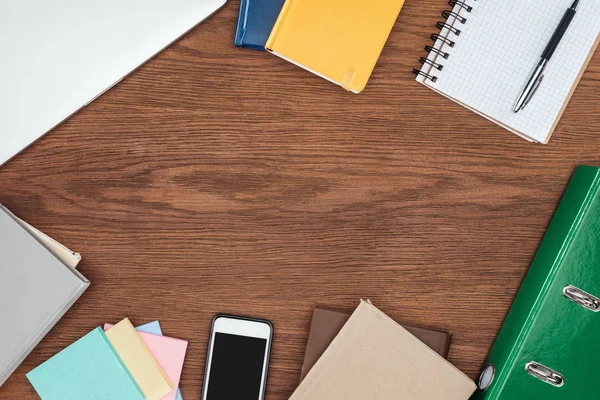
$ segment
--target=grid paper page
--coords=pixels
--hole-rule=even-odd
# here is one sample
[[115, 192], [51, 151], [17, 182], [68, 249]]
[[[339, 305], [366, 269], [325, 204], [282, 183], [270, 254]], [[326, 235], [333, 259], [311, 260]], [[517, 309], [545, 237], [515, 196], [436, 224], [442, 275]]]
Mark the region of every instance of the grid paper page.
[[439, 78], [434, 82], [421, 76], [419, 81], [514, 132], [540, 142], [547, 141], [582, 69], [600, 34], [600, 0], [581, 0], [577, 13], [547, 68], [543, 82], [527, 107], [516, 114], [512, 110], [528, 79], [561, 19], [573, 0], [533, 0], [511, 1], [489, 0], [466, 0], [473, 8], [470, 14], [456, 5], [455, 10], [468, 20], [463, 24], [451, 16], [447, 22], [462, 31], [458, 36], [446, 28], [440, 33], [457, 43], [451, 48], [438, 40], [435, 47], [449, 53], [447, 60], [430, 53], [429, 59], [445, 66], [439, 71], [426, 65], [421, 70]]

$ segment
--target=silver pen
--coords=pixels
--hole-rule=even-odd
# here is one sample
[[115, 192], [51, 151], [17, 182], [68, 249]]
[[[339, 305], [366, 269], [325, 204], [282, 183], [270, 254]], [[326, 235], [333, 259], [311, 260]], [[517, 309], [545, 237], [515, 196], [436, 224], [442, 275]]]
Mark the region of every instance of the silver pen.
[[571, 7], [567, 10], [549, 42], [546, 47], [533, 73], [530, 77], [513, 110], [515, 113], [525, 108], [539, 87], [542, 82], [544, 77], [543, 73], [551, 58], [571, 23], [576, 13], [579, 4], [579, 0], [575, 0]]

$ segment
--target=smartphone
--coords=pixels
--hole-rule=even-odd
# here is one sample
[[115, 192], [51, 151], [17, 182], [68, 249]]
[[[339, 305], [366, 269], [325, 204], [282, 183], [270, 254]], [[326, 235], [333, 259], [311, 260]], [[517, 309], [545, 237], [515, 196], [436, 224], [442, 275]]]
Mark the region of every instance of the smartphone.
[[273, 334], [273, 327], [270, 321], [229, 315], [218, 315], [213, 318], [208, 348], [202, 394], [201, 400], [264, 400]]

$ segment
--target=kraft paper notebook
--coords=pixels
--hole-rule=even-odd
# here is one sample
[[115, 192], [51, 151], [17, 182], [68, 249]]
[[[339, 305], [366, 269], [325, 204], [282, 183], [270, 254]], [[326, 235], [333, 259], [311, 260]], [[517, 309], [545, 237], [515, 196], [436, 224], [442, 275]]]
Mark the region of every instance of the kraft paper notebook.
[[[152, 321], [152, 322], [136, 327], [137, 332], [144, 332], [162, 336], [163, 334], [159, 321]], [[183, 399], [180, 388], [179, 389], [178, 387], [177, 392], [176, 400], [183, 400]]]
[[125, 319], [120, 322], [105, 332], [108, 339], [142, 391], [146, 400], [159, 400], [171, 392], [174, 388], [171, 382], [149, 349], [131, 323], [129, 319]]
[[348, 321], [290, 398], [290, 400], [385, 400], [395, 399], [422, 400], [467, 400], [475, 389], [475, 384], [468, 377], [390, 318], [368, 302], [362, 302]]
[[376, 0], [368, 2], [360, 0], [286, 0], [272, 31], [266, 45], [267, 50], [350, 91], [357, 93], [364, 89], [369, 79], [403, 5], [404, 0]]
[[[188, 342], [183, 340], [173, 338], [144, 332], [137, 328], [136, 329], [141, 338], [148, 348], [162, 369], [173, 385], [174, 389], [169, 393], [161, 398], [164, 400], [175, 400], [177, 396], [177, 389], [180, 380], [188, 344]], [[113, 324], [104, 324], [105, 331], [113, 327]]]
[[534, 258], [526, 276], [485, 363], [487, 372], [480, 380], [480, 388], [488, 386], [486, 391], [478, 391], [472, 400], [496, 400], [505, 399], [518, 400], [541, 399], [548, 400], [581, 399], [597, 399], [599, 392], [600, 342], [597, 337], [600, 330], [600, 168], [580, 166], [576, 169]]
[[9, 211], [0, 204], [0, 256], [2, 260], [0, 266], [0, 319], [2, 326], [0, 337], [0, 386], [10, 375], [84, 292], [89, 285], [89, 281], [73, 267], [71, 261], [67, 262], [42, 241], [31, 230]]
[[[314, 310], [301, 373], [301, 381], [307, 375], [310, 370], [332, 342], [351, 316], [351, 314], [336, 310], [320, 307], [316, 307]], [[404, 328], [441, 356], [447, 358], [451, 342], [452, 335], [444, 332], [404, 325]]]
[[417, 81], [527, 140], [543, 143], [548, 142], [598, 45], [600, 36], [600, 2], [596, 0], [581, 0], [576, 15], [545, 70], [543, 80], [529, 104], [521, 111], [514, 113], [513, 109], [524, 87], [567, 9], [574, 0], [480, 1], [466, 0], [453, 2], [454, 8], [443, 13], [446, 20], [438, 23], [439, 33], [432, 34], [433, 44], [425, 48], [430, 54], [420, 60], [424, 64], [418, 72]]
[[234, 42], [235, 46], [261, 50], [265, 50], [265, 45], [267, 41], [280, 12], [285, 0], [241, 0], [236, 32]]
[[144, 400], [143, 394], [109, 342], [101, 328], [98, 327], [27, 374], [27, 377], [42, 400], [102, 400], [111, 399]]

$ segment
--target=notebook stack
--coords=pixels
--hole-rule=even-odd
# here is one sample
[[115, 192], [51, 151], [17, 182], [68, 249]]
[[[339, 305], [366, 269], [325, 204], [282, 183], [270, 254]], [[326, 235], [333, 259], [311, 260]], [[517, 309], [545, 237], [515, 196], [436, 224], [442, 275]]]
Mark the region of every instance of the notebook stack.
[[164, 336], [158, 321], [134, 328], [129, 319], [125, 319], [115, 325], [107, 324], [103, 328], [98, 327], [35, 369], [28, 373], [27, 377], [41, 398], [45, 400], [107, 399], [150, 400], [172, 400], [183, 399], [178, 388], [188, 344], [187, 341]]
[[402, 327], [370, 303], [363, 301], [352, 315], [332, 310], [316, 308], [314, 313], [302, 371], [302, 382], [289, 400], [386, 400], [390, 399], [453, 400], [467, 400], [476, 389], [475, 383], [445, 359], [448, 354], [451, 337], [448, 333], [413, 327]]
[[433, 44], [425, 48], [429, 54], [421, 59], [422, 67], [416, 71], [418, 82], [506, 129], [530, 141], [548, 143], [600, 41], [600, 2], [593, 0], [581, 1], [575, 4], [577, 12], [536, 85], [531, 98], [519, 112], [513, 111], [527, 81], [553, 35], [553, 31], [561, 22], [568, 7], [574, 4], [572, 0], [485, 1], [465, 0], [461, 1], [450, 1], [454, 9], [443, 11], [444, 21], [440, 21], [437, 26], [440, 30], [432, 34]]
[[359, 93], [364, 89], [403, 5], [404, 0], [379, 0], [376, 5], [359, 0], [242, 0], [241, 2], [235, 41], [236, 46], [268, 51], [355, 93]]

